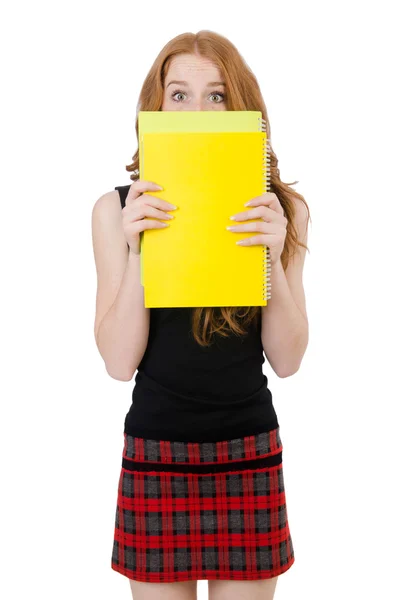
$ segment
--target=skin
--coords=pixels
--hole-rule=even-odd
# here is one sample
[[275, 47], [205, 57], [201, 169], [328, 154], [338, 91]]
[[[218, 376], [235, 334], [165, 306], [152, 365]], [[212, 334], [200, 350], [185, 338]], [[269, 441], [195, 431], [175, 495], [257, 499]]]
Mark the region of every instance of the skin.
[[[207, 85], [211, 82], [221, 82], [222, 78], [218, 68], [209, 61], [196, 55], [184, 54], [173, 58], [166, 78], [162, 106], [162, 111], [179, 110], [227, 110], [227, 98], [222, 98], [219, 93], [226, 93], [226, 88], [221, 85]], [[278, 577], [265, 580], [247, 581], [208, 580], [208, 600], [273, 600]], [[196, 600], [197, 596], [197, 580], [171, 583], [152, 583], [129, 580], [134, 600]], [[265, 194], [256, 200], [255, 206], [259, 208], [255, 210], [255, 215], [269, 219], [269, 214], [274, 213], [273, 227], [262, 231], [277, 234], [280, 239], [272, 244], [272, 259], [277, 260], [281, 253], [283, 245], [285, 220], [273, 194]], [[184, 84], [169, 83], [174, 80], [188, 82]], [[269, 244], [270, 235], [266, 235], [263, 239]], [[239, 231], [247, 231], [248, 227], [243, 225]], [[243, 213], [238, 213], [239, 221], [243, 219]], [[263, 198], [263, 206], [259, 207], [260, 198]], [[255, 228], [255, 223], [252, 231], [258, 232], [259, 227]], [[253, 213], [245, 218], [254, 219]], [[255, 243], [262, 243], [258, 239]], [[261, 221], [265, 227], [265, 221]]]

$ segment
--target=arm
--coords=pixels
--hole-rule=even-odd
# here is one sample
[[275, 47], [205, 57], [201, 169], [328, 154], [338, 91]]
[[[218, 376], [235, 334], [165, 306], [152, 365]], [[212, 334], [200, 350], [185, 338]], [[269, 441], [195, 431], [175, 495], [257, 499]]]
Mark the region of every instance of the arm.
[[140, 255], [133, 254], [126, 242], [122, 226], [122, 215], [118, 191], [112, 191], [100, 197], [94, 206], [92, 213], [92, 235], [97, 278], [96, 310], [94, 332], [97, 346], [110, 376], [116, 379], [126, 381], [131, 379], [145, 352], [149, 333], [150, 309], [144, 307], [144, 290], [140, 282]]
[[[306, 250], [299, 245], [285, 272], [280, 261], [272, 265], [271, 276], [271, 297], [267, 306], [262, 307], [262, 320], [261, 335], [264, 352], [272, 367], [279, 377], [287, 377], [297, 372], [308, 345], [308, 322], [302, 278]], [[307, 212], [303, 203], [296, 201], [296, 224], [299, 240], [307, 246]]]

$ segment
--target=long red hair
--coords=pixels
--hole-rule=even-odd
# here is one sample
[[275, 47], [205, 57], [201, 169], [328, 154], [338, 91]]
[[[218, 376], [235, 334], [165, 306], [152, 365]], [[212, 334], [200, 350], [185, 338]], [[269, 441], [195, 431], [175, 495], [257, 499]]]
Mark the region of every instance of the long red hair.
[[[227, 110], [244, 110], [261, 111], [266, 127], [268, 146], [268, 156], [270, 160], [270, 191], [276, 193], [288, 222], [285, 242], [281, 260], [284, 270], [298, 245], [308, 248], [298, 240], [296, 227], [294, 226], [295, 208], [292, 196], [305, 204], [310, 219], [309, 208], [303, 196], [290, 187], [298, 182], [288, 184], [281, 181], [277, 157], [271, 146], [271, 130], [266, 108], [256, 77], [234, 45], [224, 36], [209, 30], [202, 30], [197, 33], [186, 33], [176, 36], [165, 45], [156, 58], [145, 79], [139, 96], [135, 128], [138, 141], [138, 111], [160, 111], [163, 101], [164, 83], [172, 58], [177, 55], [186, 53], [195, 54], [207, 59], [217, 66], [226, 84], [226, 96]], [[238, 335], [244, 335], [251, 321], [259, 322], [262, 306], [249, 306], [247, 307], [195, 307], [192, 313], [192, 332], [195, 339], [201, 346], [209, 346], [212, 334], [227, 336], [230, 331]], [[138, 148], [132, 158], [132, 163], [125, 169], [133, 174], [129, 177], [133, 181], [139, 180], [139, 152]]]

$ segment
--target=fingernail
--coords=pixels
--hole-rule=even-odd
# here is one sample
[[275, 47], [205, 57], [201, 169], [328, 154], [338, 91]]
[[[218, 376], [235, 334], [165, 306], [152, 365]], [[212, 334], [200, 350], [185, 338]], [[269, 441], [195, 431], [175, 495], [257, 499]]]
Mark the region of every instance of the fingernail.
[[156, 184], [155, 183], [155, 187], [159, 190], [163, 190], [163, 187]]

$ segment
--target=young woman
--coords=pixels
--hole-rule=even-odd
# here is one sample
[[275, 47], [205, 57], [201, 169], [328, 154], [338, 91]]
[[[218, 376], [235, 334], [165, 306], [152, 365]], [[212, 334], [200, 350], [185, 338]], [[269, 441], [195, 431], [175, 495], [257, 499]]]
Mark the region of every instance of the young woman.
[[[198, 579], [208, 579], [209, 600], [245, 598], [267, 600], [273, 598], [278, 576], [288, 570], [294, 562], [294, 552], [289, 528], [282, 466], [282, 446], [278, 421], [262, 366], [266, 358], [279, 377], [292, 376], [299, 368], [308, 343], [308, 324], [302, 280], [309, 212], [303, 197], [280, 180], [277, 158], [270, 146], [270, 191], [252, 200], [252, 206], [236, 215], [234, 232], [253, 231], [247, 244], [265, 244], [271, 251], [271, 299], [266, 307], [144, 308], [144, 291], [140, 281], [140, 234], [148, 229], [172, 225], [172, 198], [165, 200], [149, 195], [163, 183], [139, 180], [139, 151], [126, 170], [132, 173], [130, 185], [119, 186], [96, 201], [92, 216], [93, 242], [98, 281], [95, 332], [97, 345], [110, 377], [129, 382], [137, 370], [131, 407], [124, 422], [124, 445], [118, 494], [111, 568], [129, 578], [134, 599], [190, 600], [196, 597]], [[234, 46], [224, 36], [208, 31], [179, 35], [163, 48], [146, 77], [139, 99], [138, 110], [260, 110], [271, 135], [267, 112], [256, 78]], [[246, 218], [258, 221], [244, 224]]]

